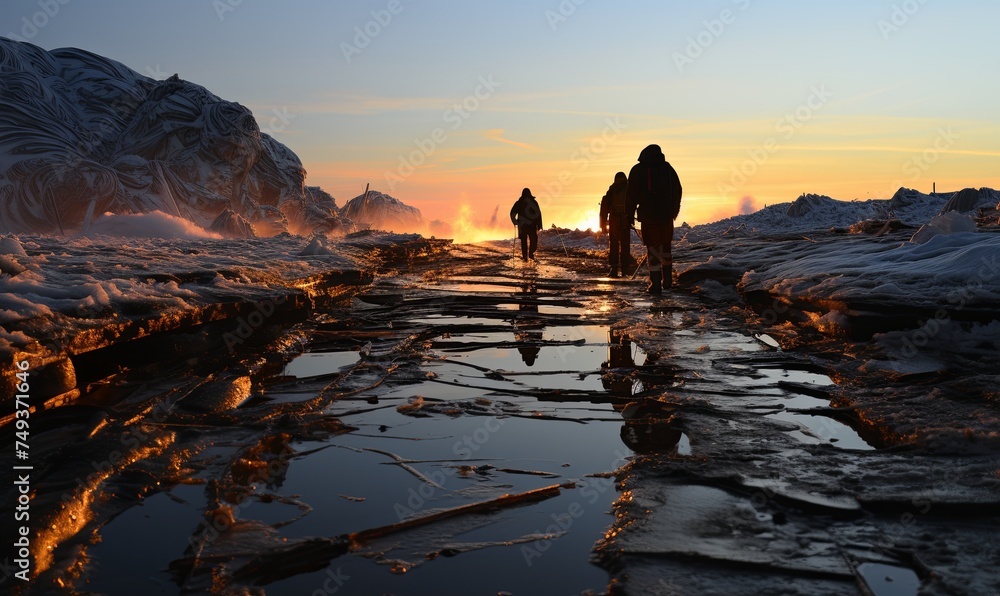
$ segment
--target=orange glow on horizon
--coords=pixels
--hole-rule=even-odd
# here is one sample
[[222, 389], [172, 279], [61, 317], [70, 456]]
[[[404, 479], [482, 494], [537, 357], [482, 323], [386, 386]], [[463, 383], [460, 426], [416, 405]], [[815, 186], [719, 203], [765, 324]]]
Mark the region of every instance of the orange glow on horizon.
[[[437, 220], [470, 230], [467, 221], [486, 221], [499, 206], [498, 229], [507, 238], [507, 212], [525, 186], [530, 188], [542, 206], [544, 226], [598, 230], [599, 203], [618, 170], [628, 172], [642, 148], [653, 141], [659, 143], [679, 174], [686, 191], [678, 223], [705, 224], [774, 204], [791, 202], [804, 193], [824, 194], [839, 200], [890, 199], [900, 186], [930, 192], [935, 182], [939, 191], [955, 191], [970, 187], [1000, 187], [1000, 176], [995, 175], [999, 152], [994, 149], [997, 126], [976, 122], [959, 123], [960, 134], [953, 144], [934, 149], [940, 129], [951, 124], [927, 118], [817, 117], [790, 139], [782, 138], [768, 119], [727, 122], [668, 122], [656, 117], [631, 117], [629, 130], [586, 159], [579, 159], [579, 153], [601, 130], [577, 130], [525, 138], [514, 145], [495, 141], [495, 130], [455, 137], [391, 189], [386, 177], [397, 169], [397, 159], [386, 159], [380, 150], [346, 156], [346, 161], [304, 161], [310, 173], [307, 184], [322, 186], [342, 203], [362, 193], [365, 183], [421, 210], [428, 223]], [[764, 156], [761, 149], [768, 139], [776, 139], [778, 149]], [[469, 232], [471, 237], [480, 237], [480, 231]]]

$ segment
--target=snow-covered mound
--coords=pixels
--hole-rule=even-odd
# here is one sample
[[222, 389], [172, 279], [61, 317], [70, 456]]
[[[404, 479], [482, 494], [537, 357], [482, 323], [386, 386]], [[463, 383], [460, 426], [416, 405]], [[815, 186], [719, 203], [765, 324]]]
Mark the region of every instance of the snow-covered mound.
[[1000, 198], [1000, 193], [992, 189], [984, 188], [980, 189], [968, 188], [954, 194], [948, 201], [942, 209], [941, 214], [952, 212], [967, 213], [975, 211], [980, 208], [986, 208], [995, 206]]
[[340, 212], [341, 216], [350, 220], [362, 228], [378, 229], [396, 232], [404, 232], [422, 229], [424, 224], [421, 212], [416, 208], [406, 205], [397, 199], [386, 194], [373, 190], [348, 201]]
[[864, 222], [878, 221], [885, 222], [898, 220], [901, 225], [916, 227], [929, 223], [935, 216], [952, 211], [969, 213], [985, 207], [993, 207], [1000, 199], [1000, 193], [992, 189], [969, 189], [954, 193], [925, 194], [912, 189], [900, 188], [890, 200], [840, 201], [823, 195], [804, 194], [793, 202], [771, 205], [752, 214], [740, 215], [716, 222], [694, 227], [688, 237], [690, 241], [721, 236], [730, 237], [801, 234], [834, 228], [847, 229]]
[[973, 233], [977, 232], [977, 225], [975, 220], [971, 217], [952, 210], [937, 216], [918, 230], [911, 239], [911, 242], [918, 244], [925, 243], [934, 237], [942, 234]]
[[745, 291], [763, 290], [772, 295], [796, 299], [876, 303], [934, 308], [941, 307], [955, 308], [988, 307], [1000, 303], [1000, 235], [964, 231], [960, 224], [939, 221], [937, 225], [950, 225], [954, 233], [942, 230], [919, 243], [877, 243], [863, 239], [849, 242], [819, 243], [800, 247], [794, 255], [776, 256], [769, 262], [744, 276], [740, 286]]
[[803, 194], [790, 205], [786, 212], [787, 217], [796, 218], [810, 217], [817, 213], [824, 214], [836, 209], [836, 204], [835, 200], [825, 195]]
[[940, 202], [942, 205], [944, 201], [935, 195], [928, 195], [914, 189], [900, 188], [889, 201], [887, 205], [888, 209], [894, 211], [905, 210], [920, 206], [929, 202]]
[[219, 230], [245, 230], [250, 223], [258, 235], [269, 235], [314, 224], [315, 214], [306, 223], [296, 220], [306, 212], [305, 171], [299, 159], [290, 149], [260, 131], [251, 111], [241, 105], [219, 98], [203, 87], [176, 77], [157, 82], [107, 58], [77, 49], [46, 50], [0, 37], [0, 231], [65, 234], [88, 229], [96, 217], [106, 212], [123, 215], [159, 211], [208, 228], [227, 210], [242, 219], [219, 223]]

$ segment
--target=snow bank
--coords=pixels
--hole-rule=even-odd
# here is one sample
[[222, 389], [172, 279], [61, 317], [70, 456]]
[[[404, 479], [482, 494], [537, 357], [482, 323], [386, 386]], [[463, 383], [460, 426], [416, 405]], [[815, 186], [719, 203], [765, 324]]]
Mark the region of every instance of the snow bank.
[[829, 243], [812, 247], [803, 256], [781, 263], [775, 263], [763, 270], [748, 272], [741, 282], [743, 290], [765, 290], [778, 296], [825, 300], [881, 302], [891, 304], [962, 308], [973, 305], [990, 305], [1000, 303], [1000, 235], [973, 233], [936, 234], [922, 244], [906, 243], [901, 245], [868, 241]]
[[158, 211], [150, 213], [140, 214], [118, 215], [107, 213], [95, 221], [86, 234], [90, 238], [98, 235], [129, 238], [191, 239], [220, 239], [219, 235], [208, 231], [183, 218], [177, 217]]
[[104, 267], [109, 270], [103, 276], [96, 265], [88, 261], [81, 262], [63, 253], [75, 266], [52, 266], [61, 255], [37, 256], [21, 259], [25, 270], [18, 275], [0, 277], [0, 324], [7, 325], [31, 319], [44, 319], [50, 321], [43, 326], [56, 326], [56, 314], [79, 317], [92, 318], [112, 313], [114, 304], [144, 304], [150, 309], [188, 308], [187, 299], [197, 298], [197, 293], [182, 288], [175, 282], [153, 282], [141, 279], [127, 279], [117, 276], [116, 259], [111, 259]]
[[260, 239], [220, 240], [184, 221], [162, 213], [137, 216], [114, 216], [98, 227], [103, 232], [69, 239], [25, 235], [0, 238], [0, 352], [34, 343], [57, 346], [61, 338], [72, 337], [75, 328], [97, 328], [133, 317], [159, 317], [221, 302], [259, 301], [294, 286], [298, 281], [331, 270], [362, 270], [372, 246], [395, 244], [406, 239], [397, 236], [372, 234], [362, 242], [326, 242], [324, 252], [306, 258], [298, 256], [306, 242], [305, 238], [289, 235]]

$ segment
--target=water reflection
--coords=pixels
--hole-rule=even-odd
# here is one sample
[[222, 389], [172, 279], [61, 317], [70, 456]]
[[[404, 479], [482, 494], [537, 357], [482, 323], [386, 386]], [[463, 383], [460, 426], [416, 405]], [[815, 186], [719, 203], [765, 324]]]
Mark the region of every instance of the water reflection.
[[518, 313], [523, 314], [534, 315], [536, 318], [538, 314], [537, 293], [537, 288], [536, 283], [532, 280], [527, 280], [520, 284], [519, 288], [515, 296], [518, 306]]
[[521, 356], [522, 360], [526, 366], [533, 367], [540, 352], [540, 344], [542, 340], [542, 331], [523, 331], [515, 334], [515, 339], [518, 343], [517, 349]]
[[608, 333], [608, 360], [602, 364], [602, 383], [606, 391], [612, 396], [627, 399], [632, 397], [636, 383], [633, 375], [636, 365], [633, 356], [632, 342], [629, 337], [618, 330], [611, 328]]
[[606, 391], [615, 399], [612, 407], [622, 415], [624, 422], [620, 433], [623, 443], [635, 453], [677, 453], [679, 444], [684, 436], [680, 428], [678, 413], [675, 406], [655, 398], [636, 395], [637, 389], [644, 394], [649, 390], [675, 381], [677, 370], [671, 366], [657, 364], [658, 356], [654, 353], [646, 355], [641, 365], [635, 361], [633, 343], [629, 337], [620, 330], [612, 328], [608, 334], [608, 359], [602, 366], [602, 383]]
[[543, 322], [539, 320], [539, 313], [537, 299], [537, 287], [534, 280], [527, 280], [521, 284], [516, 294], [518, 313], [514, 320], [515, 332], [515, 341], [522, 360], [526, 366], [530, 367], [534, 366], [540, 352], [543, 338], [542, 330], [544, 326]]

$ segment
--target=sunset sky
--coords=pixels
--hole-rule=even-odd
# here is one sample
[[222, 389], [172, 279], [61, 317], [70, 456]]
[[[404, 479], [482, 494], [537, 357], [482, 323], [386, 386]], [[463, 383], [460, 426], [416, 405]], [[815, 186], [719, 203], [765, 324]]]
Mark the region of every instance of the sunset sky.
[[309, 173], [307, 184], [322, 186], [342, 203], [363, 192], [366, 183], [421, 209], [427, 219], [451, 220], [463, 205], [484, 220], [500, 204], [505, 212], [526, 185], [541, 199], [547, 225], [597, 226], [597, 203], [619, 170], [628, 172], [644, 145], [659, 143], [686, 187], [681, 220], [702, 223], [814, 192], [840, 199], [888, 198], [900, 186], [951, 191], [970, 186], [1000, 186], [999, 42], [1000, 3], [993, 1], [864, 1], [718, 0], [707, 2], [572, 0], [440, 1], [385, 0], [265, 2], [261, 0], [190, 0], [167, 2], [124, 0], [5, 0], [0, 8], [0, 35], [30, 41], [46, 49], [74, 46], [107, 56], [157, 79], [177, 74], [254, 110], [261, 127], [297, 152]]

